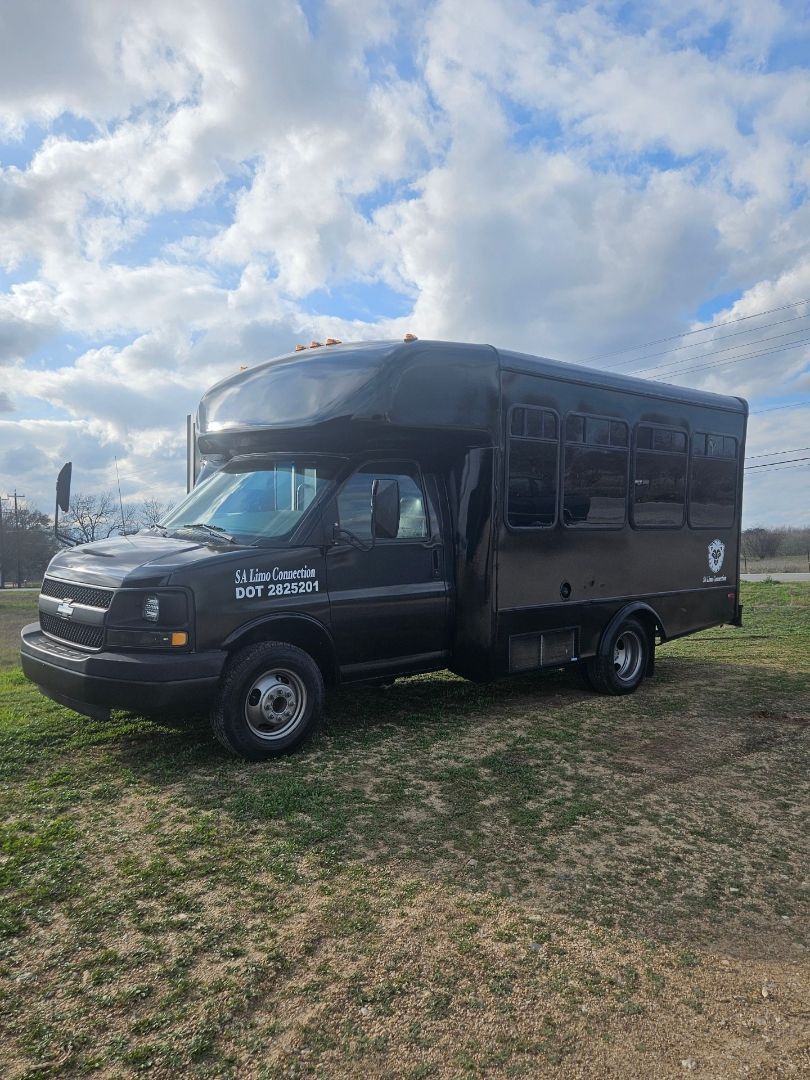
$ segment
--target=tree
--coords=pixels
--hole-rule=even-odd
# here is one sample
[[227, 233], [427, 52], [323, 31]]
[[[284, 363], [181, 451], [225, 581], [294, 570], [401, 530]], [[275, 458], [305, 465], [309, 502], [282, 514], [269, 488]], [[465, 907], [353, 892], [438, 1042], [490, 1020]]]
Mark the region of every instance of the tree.
[[[40, 581], [49, 561], [59, 548], [52, 530], [52, 523], [49, 517], [35, 508], [19, 506], [16, 521], [14, 514], [4, 510], [0, 538], [0, 580], [7, 582], [13, 581], [19, 586], [25, 581]], [[16, 580], [19, 559], [20, 581]]]
[[782, 531], [775, 529], [760, 528], [746, 529], [742, 534], [742, 554], [750, 558], [773, 558], [779, 551], [782, 538]]
[[158, 524], [160, 521], [174, 506], [173, 502], [163, 502], [155, 498], [144, 500], [138, 515], [138, 523], [141, 528], [144, 528]]
[[60, 531], [79, 543], [85, 543], [107, 538], [115, 534], [125, 534], [135, 531], [137, 515], [135, 508], [125, 504], [122, 510], [118, 500], [109, 491], [97, 494], [79, 492], [71, 496], [68, 513], [60, 520]]

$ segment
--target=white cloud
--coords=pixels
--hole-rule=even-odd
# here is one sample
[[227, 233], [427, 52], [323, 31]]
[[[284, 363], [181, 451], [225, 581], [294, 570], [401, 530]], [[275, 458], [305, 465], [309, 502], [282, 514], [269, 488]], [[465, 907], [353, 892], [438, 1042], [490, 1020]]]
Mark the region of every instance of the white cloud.
[[[116, 455], [128, 489], [181, 485], [183, 420], [207, 385], [238, 367], [315, 336], [378, 337], [407, 328], [429, 337], [469, 338], [575, 360], [680, 332], [697, 309], [715, 294], [743, 294], [717, 317], [733, 318], [809, 296], [810, 74], [806, 65], [769, 69], [769, 51], [797, 34], [794, 12], [773, 0], [710, 0], [698, 5], [533, 4], [519, 0], [393, 5], [377, 0], [334, 0], [318, 7], [315, 35], [297, 4], [202, 0], [192, 5], [72, 2], [5, 5], [0, 23], [0, 138], [30, 139], [34, 122], [51, 130], [25, 165], [0, 169], [0, 269], [17, 276], [0, 296], [0, 462], [16, 461], [30, 489], [51, 492], [42, 457], [22, 452], [33, 445], [54, 469], [69, 454], [90, 481], [109, 488]], [[762, 399], [808, 386], [808, 352], [797, 350], [672, 376], [686, 383]], [[356, 284], [395, 290], [414, 302], [405, 318], [369, 320], [347, 307], [341, 319], [309, 310], [308, 294], [332, 294]], [[804, 473], [751, 481], [750, 514], [795, 513]], [[722, 328], [706, 334], [701, 348], [686, 337], [656, 361], [682, 367], [722, 360]], [[33, 401], [63, 419], [25, 419]], [[782, 428], [802, 422], [800, 410]]]

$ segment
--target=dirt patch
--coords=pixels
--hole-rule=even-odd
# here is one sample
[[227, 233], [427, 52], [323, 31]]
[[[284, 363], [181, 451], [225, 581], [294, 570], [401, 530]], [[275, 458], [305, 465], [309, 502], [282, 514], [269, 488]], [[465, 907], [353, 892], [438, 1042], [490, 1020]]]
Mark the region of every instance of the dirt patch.
[[[325, 924], [308, 927], [321, 941], [280, 980], [271, 1008], [259, 1004], [250, 1022], [268, 1035], [258, 1061], [244, 1052], [240, 1031], [230, 1044], [240, 1076], [312, 1075], [342, 1077], [354, 1069], [369, 1077], [443, 1076], [658, 1076], [687, 1070], [720, 1077], [747, 1071], [764, 1076], [798, 1072], [805, 1060], [806, 1002], [810, 986], [807, 967], [774, 963], [745, 966], [713, 955], [683, 957], [672, 950], [653, 950], [588, 926], [579, 927], [505, 902], [477, 899], [436, 886], [426, 888], [394, 913], [382, 916], [365, 942], [335, 936]], [[394, 885], [389, 879], [381, 889], [386, 895]]]

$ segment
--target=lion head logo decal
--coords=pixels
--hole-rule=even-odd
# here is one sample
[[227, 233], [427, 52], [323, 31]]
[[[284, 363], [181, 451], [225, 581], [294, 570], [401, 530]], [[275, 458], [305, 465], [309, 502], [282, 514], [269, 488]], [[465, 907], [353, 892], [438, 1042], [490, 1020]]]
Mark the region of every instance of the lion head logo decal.
[[708, 546], [708, 563], [710, 571], [714, 574], [719, 573], [723, 564], [725, 552], [725, 544], [719, 539], [713, 539]]

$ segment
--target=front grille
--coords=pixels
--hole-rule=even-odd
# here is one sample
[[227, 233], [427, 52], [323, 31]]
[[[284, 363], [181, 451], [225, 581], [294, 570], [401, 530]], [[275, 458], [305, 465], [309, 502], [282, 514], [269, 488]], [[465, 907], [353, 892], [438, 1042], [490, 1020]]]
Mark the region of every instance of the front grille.
[[90, 649], [101, 649], [103, 642], [103, 627], [74, 622], [44, 612], [40, 612], [39, 620], [42, 631], [56, 638]]
[[42, 594], [62, 600], [69, 599], [75, 603], [108, 610], [113, 596], [113, 590], [93, 587], [46, 577], [43, 582], [41, 589]]

